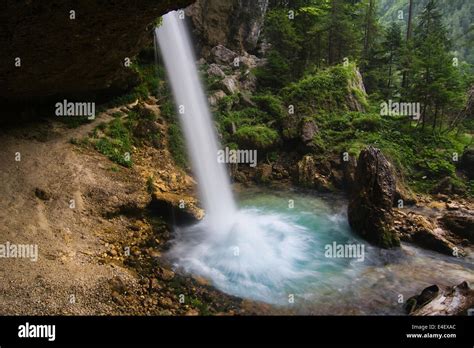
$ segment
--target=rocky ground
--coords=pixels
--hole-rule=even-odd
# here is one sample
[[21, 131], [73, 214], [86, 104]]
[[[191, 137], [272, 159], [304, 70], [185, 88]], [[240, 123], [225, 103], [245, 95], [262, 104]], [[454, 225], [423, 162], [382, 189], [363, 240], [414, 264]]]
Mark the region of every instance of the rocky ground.
[[[77, 141], [88, 137], [99, 124], [110, 122], [119, 109], [110, 109], [91, 123], [72, 129], [52, 119], [44, 119], [17, 128], [5, 129], [0, 136], [3, 147], [0, 157], [0, 173], [2, 184], [0, 188], [0, 232], [3, 241], [20, 244], [38, 244], [39, 256], [37, 263], [24, 259], [1, 259], [0, 314], [44, 315], [61, 314], [88, 315], [115, 315], [120, 314], [165, 315], [231, 314], [244, 313], [240, 306], [241, 300], [221, 293], [210, 286], [202, 279], [194, 279], [174, 273], [162, 258], [165, 246], [170, 237], [168, 222], [170, 216], [160, 203], [171, 210], [177, 196], [191, 202], [193, 181], [171, 163], [169, 154], [145, 147], [136, 150], [133, 156], [136, 165], [132, 168], [119, 167], [90, 147]], [[152, 174], [155, 179], [152, 191], [147, 181]], [[183, 194], [183, 186], [190, 190], [187, 196]], [[17, 152], [21, 155], [20, 161], [15, 161]], [[190, 216], [194, 212], [190, 204]]]

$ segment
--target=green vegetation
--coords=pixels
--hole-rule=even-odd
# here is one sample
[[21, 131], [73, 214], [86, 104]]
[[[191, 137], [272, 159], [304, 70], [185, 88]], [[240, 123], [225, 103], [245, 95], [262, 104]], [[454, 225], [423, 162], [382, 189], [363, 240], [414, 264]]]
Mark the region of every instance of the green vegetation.
[[182, 134], [181, 129], [178, 124], [173, 123], [168, 127], [169, 145], [169, 149], [176, 163], [183, 168], [187, 168], [187, 160], [186, 149], [183, 135]]
[[132, 145], [132, 138], [131, 133], [124, 122], [120, 119], [115, 119], [109, 123], [107, 127], [104, 131], [104, 136], [99, 138], [94, 144], [96, 149], [111, 160], [125, 167], [131, 167], [133, 163], [131, 159]]
[[238, 144], [245, 148], [253, 149], [266, 150], [270, 149], [275, 146], [278, 140], [278, 133], [274, 130], [267, 127], [263, 125], [258, 125], [254, 126], [246, 126], [239, 128], [235, 134], [235, 138]]
[[[249, 99], [256, 105], [252, 107], [238, 95], [225, 97], [219, 104], [216, 114], [219, 130], [226, 144], [243, 148], [256, 148], [272, 152], [272, 158], [278, 158], [278, 149], [289, 152], [302, 150], [300, 140], [303, 123], [314, 122], [318, 128], [311, 145], [311, 153], [322, 160], [341, 156], [345, 151], [355, 157], [367, 145], [377, 146], [391, 160], [413, 190], [420, 192], [431, 192], [443, 181], [449, 182], [457, 193], [469, 191], [473, 184], [457, 176], [455, 154], [459, 156], [472, 144], [473, 121], [462, 113], [466, 100], [466, 92], [474, 80], [469, 66], [453, 64], [452, 44], [448, 38], [448, 30], [442, 23], [436, 0], [426, 0], [412, 20], [408, 42], [406, 27], [395, 22], [384, 28], [380, 25], [377, 8], [378, 3], [374, 0], [349, 1], [343, 0], [295, 0], [289, 7], [285, 1], [274, 1], [266, 17], [264, 36], [272, 46], [266, 56], [267, 64], [254, 70], [259, 90]], [[394, 102], [417, 102], [420, 107], [419, 120], [405, 115], [382, 116], [380, 103], [390, 100]], [[361, 87], [358, 66], [361, 71], [367, 94]]]

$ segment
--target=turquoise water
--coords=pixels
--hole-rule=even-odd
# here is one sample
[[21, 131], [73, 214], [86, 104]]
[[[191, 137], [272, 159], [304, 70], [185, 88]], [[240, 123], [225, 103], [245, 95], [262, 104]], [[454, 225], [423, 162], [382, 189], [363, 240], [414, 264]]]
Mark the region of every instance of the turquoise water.
[[[252, 190], [241, 193], [239, 198], [240, 208], [236, 216], [228, 217], [231, 228], [225, 233], [208, 233], [212, 230], [205, 220], [197, 225], [177, 231], [177, 237], [169, 254], [176, 267], [208, 279], [218, 288], [230, 294], [270, 304], [280, 313], [309, 314], [403, 314], [403, 300], [421, 291], [424, 287], [436, 283], [440, 285], [453, 285], [465, 280], [474, 281], [472, 259], [458, 259], [419, 249], [405, 243], [401, 249], [387, 251], [371, 246], [354, 234], [348, 225], [346, 213], [347, 203], [342, 197], [307, 194], [295, 191], [279, 192], [260, 190]], [[328, 253], [334, 246], [356, 248], [341, 254]]]

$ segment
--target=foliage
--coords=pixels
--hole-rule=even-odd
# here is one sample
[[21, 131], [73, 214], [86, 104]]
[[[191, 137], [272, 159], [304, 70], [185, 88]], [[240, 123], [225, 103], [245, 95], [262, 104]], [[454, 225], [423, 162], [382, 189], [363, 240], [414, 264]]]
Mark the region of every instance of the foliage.
[[235, 140], [241, 147], [249, 149], [267, 150], [275, 146], [278, 140], [278, 133], [274, 130], [263, 125], [257, 125], [255, 126], [245, 126], [238, 129], [234, 136]]

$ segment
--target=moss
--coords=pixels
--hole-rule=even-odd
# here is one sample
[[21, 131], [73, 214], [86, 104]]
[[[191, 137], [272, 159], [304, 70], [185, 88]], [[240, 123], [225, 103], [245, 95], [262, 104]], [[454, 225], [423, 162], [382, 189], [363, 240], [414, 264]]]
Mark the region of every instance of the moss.
[[274, 130], [263, 125], [258, 125], [256, 126], [246, 126], [238, 129], [234, 136], [236, 141], [239, 145], [253, 149], [267, 150], [275, 146], [279, 138], [278, 133]]
[[256, 95], [252, 97], [252, 101], [256, 104], [259, 109], [267, 113], [272, 119], [279, 120], [283, 118], [285, 114], [285, 111], [281, 100], [277, 97], [267, 93], [267, 94]]
[[177, 165], [183, 168], [186, 168], [188, 163], [186, 155], [186, 149], [184, 139], [182, 134], [181, 129], [177, 124], [170, 124], [168, 129], [169, 143], [169, 148], [172, 155]]
[[376, 114], [365, 114], [360, 117], [353, 120], [352, 125], [356, 128], [360, 130], [368, 131], [373, 132], [378, 130], [381, 128], [382, 124], [380, 115]]

